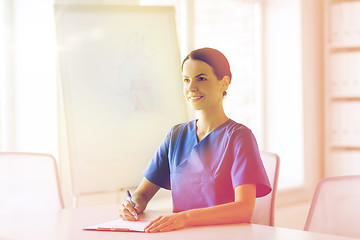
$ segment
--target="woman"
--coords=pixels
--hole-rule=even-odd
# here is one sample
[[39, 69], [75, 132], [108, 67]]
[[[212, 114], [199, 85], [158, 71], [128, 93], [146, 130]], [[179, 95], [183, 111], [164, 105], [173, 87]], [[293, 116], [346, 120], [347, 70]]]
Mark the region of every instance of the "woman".
[[224, 55], [217, 50], [209, 48], [203, 48], [192, 51], [184, 60], [182, 64], [183, 82], [183, 92], [187, 101], [198, 113], [198, 119], [177, 125], [170, 130], [150, 162], [144, 172], [144, 178], [132, 196], [134, 207], [132, 207], [129, 201], [124, 201], [119, 210], [121, 218], [125, 220], [136, 220], [137, 215], [145, 210], [148, 202], [160, 188], [171, 189], [173, 201], [173, 208], [174, 214], [167, 216], [161, 216], [149, 223], [144, 231], [148, 232], [169, 231], [190, 226], [250, 222], [256, 198], [264, 196], [271, 192], [270, 184], [262, 163], [256, 141], [251, 131], [245, 126], [235, 122], [227, 117], [223, 108], [223, 97], [225, 96], [232, 77], [228, 61]]

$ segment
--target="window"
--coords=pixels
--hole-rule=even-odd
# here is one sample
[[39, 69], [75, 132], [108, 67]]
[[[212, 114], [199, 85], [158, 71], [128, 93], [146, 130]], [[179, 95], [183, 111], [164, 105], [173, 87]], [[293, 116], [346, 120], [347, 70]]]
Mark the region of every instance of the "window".
[[55, 34], [53, 10], [53, 1], [34, 0], [30, 1], [24, 0], [18, 0], [16, 1], [2, 1], [2, 11], [6, 11], [5, 18], [1, 13], [2, 23], [6, 26], [4, 30], [0, 30], [3, 35], [1, 44], [0, 57], [6, 64], [6, 71], [2, 71], [1, 80], [2, 87], [1, 102], [1, 138], [3, 142], [2, 151], [19, 151], [42, 152], [50, 153], [57, 156], [57, 107], [56, 54]]
[[212, 47], [218, 49], [223, 52], [229, 61], [233, 77], [232, 81], [229, 87], [228, 94], [224, 101], [224, 107], [229, 117], [236, 121], [244, 124], [252, 130], [257, 138], [260, 148], [263, 148], [261, 126], [261, 121], [257, 121], [262, 119], [261, 110], [261, 103], [260, 99], [261, 95], [260, 71], [261, 67], [261, 60], [259, 50], [261, 47], [259, 39], [260, 27], [260, 8], [256, 1], [241, 1], [235, 0], [213, 1], [211, 5], [205, 0], [194, 1], [194, 48], [207, 47]]
[[281, 161], [280, 167], [279, 186], [280, 189], [299, 187], [304, 186], [304, 141], [303, 136], [304, 132], [303, 125], [303, 94], [302, 45], [301, 4], [301, 0], [269, 0], [264, 5], [264, 17], [263, 21], [264, 25], [264, 87], [264, 135], [264, 148], [269, 151], [279, 154]]

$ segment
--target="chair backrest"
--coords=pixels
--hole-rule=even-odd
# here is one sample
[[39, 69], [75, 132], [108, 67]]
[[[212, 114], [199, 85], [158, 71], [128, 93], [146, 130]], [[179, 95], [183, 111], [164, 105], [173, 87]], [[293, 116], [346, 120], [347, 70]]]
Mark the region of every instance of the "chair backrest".
[[271, 185], [272, 189], [271, 193], [263, 197], [256, 199], [255, 206], [252, 218], [252, 223], [266, 225], [270, 226], [274, 226], [274, 219], [275, 201], [277, 189], [279, 170], [280, 159], [278, 155], [274, 153], [262, 151], [261, 150], [260, 154]]
[[0, 152], [0, 214], [8, 214], [40, 211], [52, 209], [60, 209], [64, 207], [61, 193], [59, 185], [59, 181], [56, 161], [54, 157], [48, 154], [12, 152]]
[[360, 175], [346, 176], [330, 177], [322, 179], [318, 184], [311, 204], [307, 220], [305, 226], [305, 230], [315, 232], [345, 236], [350, 237], [360, 238], [360, 193], [359, 189], [360, 185]]

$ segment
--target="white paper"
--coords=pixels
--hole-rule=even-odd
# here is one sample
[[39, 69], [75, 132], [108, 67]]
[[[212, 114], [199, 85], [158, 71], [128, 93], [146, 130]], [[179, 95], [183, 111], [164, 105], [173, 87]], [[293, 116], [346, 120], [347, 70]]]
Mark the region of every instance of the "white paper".
[[98, 230], [119, 231], [133, 231], [144, 232], [145, 227], [147, 226], [150, 221], [149, 219], [145, 219], [137, 221], [126, 221], [119, 218], [110, 221], [104, 222], [94, 226], [86, 227], [85, 226], [84, 230]]

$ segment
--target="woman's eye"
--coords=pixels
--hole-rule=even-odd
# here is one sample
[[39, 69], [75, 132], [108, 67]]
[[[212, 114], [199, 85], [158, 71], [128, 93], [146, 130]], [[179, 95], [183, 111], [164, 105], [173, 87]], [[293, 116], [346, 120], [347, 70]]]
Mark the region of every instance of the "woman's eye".
[[185, 78], [182, 80], [185, 82], [189, 82], [189, 79]]
[[205, 81], [207, 79], [203, 77], [199, 77], [198, 80], [199, 81]]

